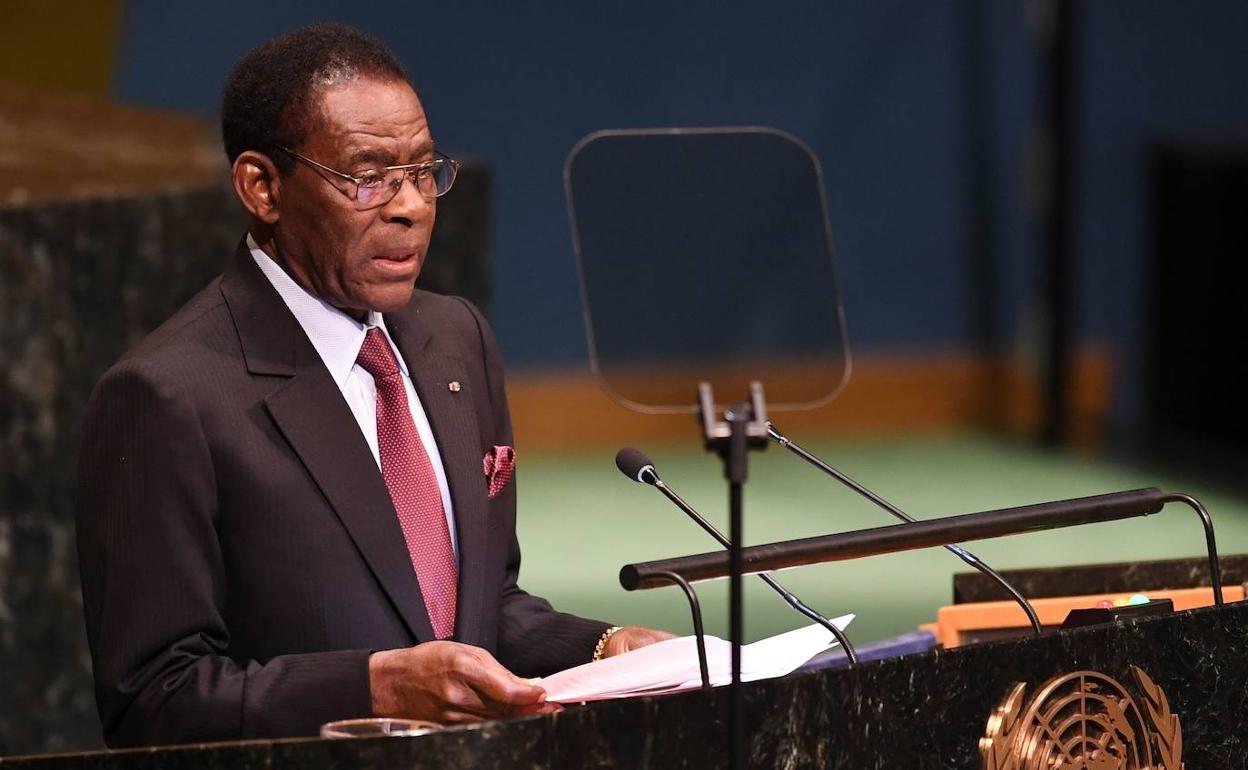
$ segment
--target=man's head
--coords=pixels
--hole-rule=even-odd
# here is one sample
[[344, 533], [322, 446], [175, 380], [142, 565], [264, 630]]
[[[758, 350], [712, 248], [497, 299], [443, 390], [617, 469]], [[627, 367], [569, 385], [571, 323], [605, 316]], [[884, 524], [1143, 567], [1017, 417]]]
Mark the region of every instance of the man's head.
[[222, 122], [224, 144], [231, 162], [235, 189], [251, 215], [251, 231], [258, 243], [302, 285], [335, 306], [360, 317], [366, 310], [394, 311], [407, 303], [427, 250], [436, 203], [405, 180], [393, 198], [374, 208], [362, 208], [354, 183], [314, 164], [357, 177], [384, 167], [433, 161], [433, 141], [422, 107], [400, 64], [383, 44], [348, 26], [326, 24], [310, 26], [268, 41], [242, 58], [233, 68], [223, 93]]

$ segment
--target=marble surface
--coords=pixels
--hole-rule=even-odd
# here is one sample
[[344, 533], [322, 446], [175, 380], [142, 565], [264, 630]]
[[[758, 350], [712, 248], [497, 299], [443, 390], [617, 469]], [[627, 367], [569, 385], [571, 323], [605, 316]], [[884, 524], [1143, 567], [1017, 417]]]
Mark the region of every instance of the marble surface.
[[[1231, 663], [1243, 654], [1248, 632], [1248, 603], [1111, 625], [866, 663], [856, 669], [832, 669], [746, 685], [747, 720], [751, 727], [749, 767], [940, 770], [979, 767], [978, 743], [990, 712], [1018, 681], [1028, 682], [1032, 692], [1045, 678], [1089, 668], [1128, 683], [1128, 665], [1143, 667], [1164, 690], [1183, 727], [1184, 760], [1190, 769], [1248, 767], [1248, 748], [1242, 728], [1242, 709], [1248, 688], [1248, 667]], [[277, 741], [44, 758], [0, 760], [0, 768], [134, 770], [153, 768], [264, 768], [292, 770], [452, 767], [632, 768], [725, 767], [726, 690], [640, 700], [608, 702], [573, 708], [556, 715], [497, 723], [414, 738], [394, 738], [359, 741]]]
[[[1203, 557], [1148, 561], [1070, 566], [1071, 567], [1010, 570], [1000, 573], [1025, 596], [1031, 598], [1107, 593], [1122, 593], [1161, 588], [1185, 588], [1211, 585], [1208, 559]], [[957, 573], [954, 577], [954, 604], [1009, 599], [998, 584], [978, 572]], [[1221, 554], [1219, 558], [1223, 586], [1248, 583], [1248, 555], [1231, 555]], [[1193, 527], [1199, 526], [1193, 516]]]
[[[232, 191], [221, 183], [194, 190], [141, 197], [88, 199], [0, 209], [0, 755], [81, 749], [101, 746], [82, 613], [73, 519], [80, 418], [93, 385], [106, 368], [219, 272], [244, 231], [245, 219]], [[487, 307], [488, 172], [481, 164], [468, 164], [452, 192], [442, 201], [422, 287], [464, 295]]]
[[0, 755], [21, 751], [58, 750], [100, 745], [82, 615], [73, 522], [76, 463], [80, 418], [95, 379], [127, 348], [211, 278], [237, 238], [242, 220], [223, 187], [140, 199], [115, 198], [0, 209], [0, 679], [6, 692], [0, 702]]

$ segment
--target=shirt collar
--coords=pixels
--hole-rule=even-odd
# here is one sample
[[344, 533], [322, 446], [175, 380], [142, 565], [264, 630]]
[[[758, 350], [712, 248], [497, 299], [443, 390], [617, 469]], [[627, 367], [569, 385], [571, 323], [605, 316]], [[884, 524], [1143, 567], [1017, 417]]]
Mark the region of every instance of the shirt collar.
[[249, 232], [246, 243], [255, 262], [279, 294], [314, 346], [338, 387], [343, 387], [352, 370], [368, 329], [376, 327], [381, 328], [395, 354], [399, 366], [404, 376], [410, 376], [406, 363], [399, 353], [380, 313], [370, 310], [364, 322], [356, 320], [312, 293], [299, 284], [259, 247]]

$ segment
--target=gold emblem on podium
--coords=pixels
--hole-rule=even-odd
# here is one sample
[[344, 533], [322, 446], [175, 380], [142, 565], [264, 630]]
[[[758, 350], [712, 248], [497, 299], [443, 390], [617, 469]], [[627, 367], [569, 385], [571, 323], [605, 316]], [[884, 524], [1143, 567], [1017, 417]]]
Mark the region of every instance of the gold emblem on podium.
[[1097, 671], [1080, 671], [1056, 677], [1043, 684], [1033, 697], [1025, 702], [1026, 683], [1018, 684], [989, 717], [985, 736], [979, 742], [983, 770], [1183, 770], [1180, 719], [1171, 712], [1165, 693], [1139, 667], [1130, 667], [1138, 689], [1138, 700], [1119, 682]]

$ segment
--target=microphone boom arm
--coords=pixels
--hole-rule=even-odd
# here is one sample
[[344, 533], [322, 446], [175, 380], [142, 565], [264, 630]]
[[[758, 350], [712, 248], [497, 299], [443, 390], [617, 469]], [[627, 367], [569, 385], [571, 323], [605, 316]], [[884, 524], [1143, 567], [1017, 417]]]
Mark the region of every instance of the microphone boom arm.
[[[917, 521], [898, 507], [795, 443], [780, 432], [771, 421], [767, 421], [766, 426], [769, 438], [835, 479], [850, 489], [906, 523]], [[1001, 586], [1024, 611], [1035, 634], [1040, 635], [1043, 629], [1037, 614], [1029, 601], [1000, 574], [973, 554], [956, 544], [945, 544], [945, 548], [965, 563], [988, 577]]]
[[[824, 616], [808, 606], [767, 573], [761, 573], [757, 576], [796, 611], [828, 630], [840, 644], [850, 665], [856, 665], [859, 661], [856, 650], [844, 632]], [[726, 548], [730, 548], [730, 541], [715, 527], [682, 498], [665, 484], [648, 465], [641, 473], [649, 472], [653, 477], [651, 484], [657, 488], [672, 502], [692, 519], [713, 538]]]

